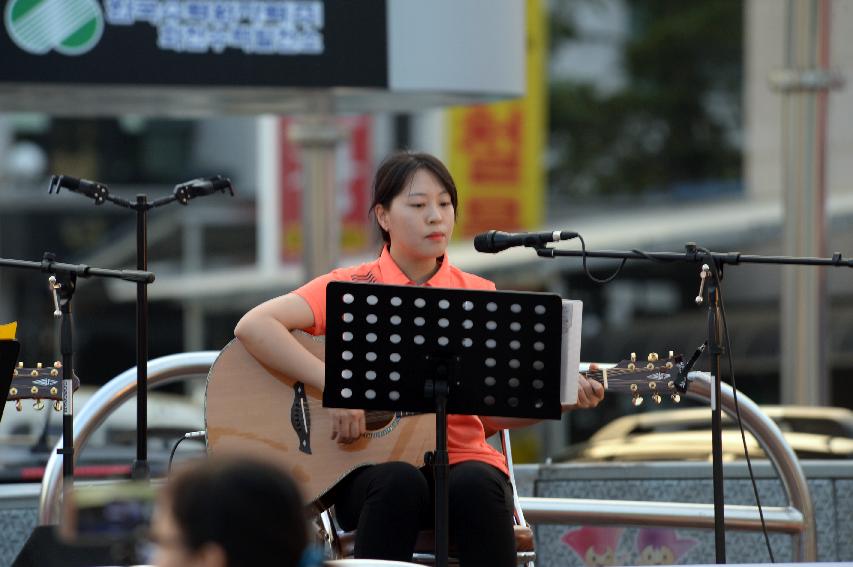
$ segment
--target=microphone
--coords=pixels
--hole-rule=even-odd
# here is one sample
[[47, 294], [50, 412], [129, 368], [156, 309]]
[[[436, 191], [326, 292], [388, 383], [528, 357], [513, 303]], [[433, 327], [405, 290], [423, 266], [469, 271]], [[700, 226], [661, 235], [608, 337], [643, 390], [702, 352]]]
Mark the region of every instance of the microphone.
[[523, 246], [539, 248], [550, 242], [554, 242], [576, 238], [579, 233], [566, 231], [510, 233], [492, 230], [487, 232], [476, 235], [474, 239], [474, 246], [477, 251], [488, 253], [496, 253], [515, 246]]
[[104, 203], [109, 193], [107, 186], [101, 183], [84, 179], [80, 179], [64, 175], [53, 175], [51, 179], [49, 187], [49, 195], [55, 192], [58, 194], [61, 188], [65, 188], [71, 191], [80, 193], [93, 199], [96, 205], [100, 205]]
[[213, 177], [203, 178], [197, 178], [175, 186], [173, 195], [183, 205], [187, 205], [190, 199], [200, 196], [209, 195], [216, 192], [224, 192], [227, 190], [233, 197], [234, 193], [232, 184], [229, 178], [218, 175]]

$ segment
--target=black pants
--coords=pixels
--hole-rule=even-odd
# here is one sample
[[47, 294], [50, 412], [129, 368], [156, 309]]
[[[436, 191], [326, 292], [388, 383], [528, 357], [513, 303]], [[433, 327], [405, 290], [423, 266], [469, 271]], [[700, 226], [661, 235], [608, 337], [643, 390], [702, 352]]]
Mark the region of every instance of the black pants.
[[[431, 471], [400, 462], [390, 462], [361, 469], [350, 475], [339, 487], [335, 498], [336, 516], [342, 528], [348, 530], [357, 529], [354, 557], [403, 561], [411, 561], [418, 530], [434, 526], [433, 486]], [[449, 467], [449, 539], [458, 551], [461, 567], [510, 567], [515, 565], [516, 552], [513, 525], [513, 508], [512, 491], [508, 478], [499, 470], [483, 462], [468, 461]]]

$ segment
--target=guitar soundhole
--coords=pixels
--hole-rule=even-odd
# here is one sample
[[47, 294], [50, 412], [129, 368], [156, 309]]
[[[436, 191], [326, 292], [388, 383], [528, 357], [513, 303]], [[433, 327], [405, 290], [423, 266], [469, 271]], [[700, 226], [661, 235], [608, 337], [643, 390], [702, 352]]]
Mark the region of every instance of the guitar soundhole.
[[[366, 423], [366, 429], [369, 431], [375, 431], [383, 429], [389, 426], [394, 421], [396, 414], [392, 412], [384, 411], [369, 411], [365, 413]], [[393, 391], [389, 393], [392, 395], [396, 393], [399, 398], [399, 392]], [[374, 398], [376, 394], [375, 391], [370, 390], [367, 392], [373, 392]]]

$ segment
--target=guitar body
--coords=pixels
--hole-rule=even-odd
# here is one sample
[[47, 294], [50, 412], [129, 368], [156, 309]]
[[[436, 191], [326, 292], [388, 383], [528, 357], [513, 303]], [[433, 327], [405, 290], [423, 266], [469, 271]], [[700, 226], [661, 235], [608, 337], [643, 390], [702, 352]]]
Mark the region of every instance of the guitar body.
[[[233, 339], [220, 353], [208, 375], [205, 410], [208, 451], [213, 454], [228, 453], [248, 454], [272, 460], [289, 472], [300, 486], [307, 501], [323, 503], [330, 490], [349, 473], [362, 466], [392, 461], [404, 461], [420, 468], [424, 463], [424, 454], [435, 449], [435, 417], [431, 413], [401, 417], [390, 412], [368, 412], [367, 421], [368, 432], [356, 442], [344, 445], [332, 440], [331, 410], [322, 407], [322, 393], [264, 366], [248, 353], [238, 339]], [[297, 340], [318, 358], [324, 359], [324, 343], [304, 333], [293, 333]]]

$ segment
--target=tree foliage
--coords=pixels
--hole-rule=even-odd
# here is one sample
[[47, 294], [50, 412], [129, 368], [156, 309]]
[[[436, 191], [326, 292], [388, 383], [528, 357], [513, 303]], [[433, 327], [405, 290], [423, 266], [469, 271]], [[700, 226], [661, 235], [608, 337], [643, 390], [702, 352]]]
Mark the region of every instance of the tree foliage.
[[[551, 186], [554, 194], [575, 197], [683, 190], [701, 183], [737, 180], [741, 175], [741, 154], [739, 143], [741, 112], [743, 3], [733, 0], [703, 0], [699, 2], [676, 0], [626, 0], [630, 24], [626, 41], [621, 45], [623, 70], [626, 79], [623, 89], [605, 93], [592, 84], [557, 78], [550, 83]], [[575, 0], [559, 2], [551, 12], [552, 50], [583, 35], [573, 18], [572, 6], [601, 0]]]

